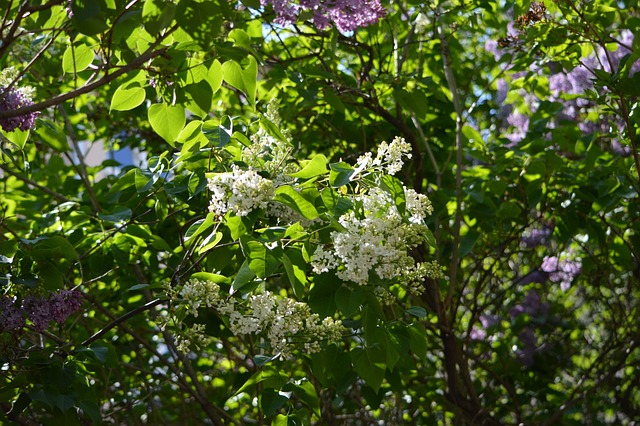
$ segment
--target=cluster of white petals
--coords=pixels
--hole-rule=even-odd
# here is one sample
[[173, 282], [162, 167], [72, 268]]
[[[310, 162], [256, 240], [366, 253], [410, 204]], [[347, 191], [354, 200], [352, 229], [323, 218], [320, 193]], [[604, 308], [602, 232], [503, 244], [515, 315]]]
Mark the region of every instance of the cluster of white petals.
[[208, 180], [208, 187], [212, 194], [212, 196], [209, 207], [209, 211], [221, 216], [230, 211], [234, 212], [237, 216], [245, 216], [255, 209], [265, 208], [275, 195], [274, 185], [272, 181], [261, 176], [254, 169], [244, 170], [233, 164], [231, 172], [221, 173], [216, 174]]
[[307, 304], [288, 298], [280, 298], [269, 292], [251, 296], [247, 312], [241, 313], [235, 310], [230, 316], [230, 328], [236, 334], [264, 334], [268, 338], [270, 346], [274, 353], [284, 357], [288, 356], [294, 347], [302, 345], [306, 352], [316, 352], [320, 350], [320, 341], [335, 342], [340, 340], [344, 329], [341, 323], [328, 317], [321, 321], [318, 315], [311, 312]]
[[[169, 291], [170, 297], [180, 299], [187, 313], [197, 317], [199, 308], [206, 306], [215, 310], [219, 315], [228, 317], [231, 331], [236, 335], [249, 334], [264, 336], [268, 341], [272, 351], [282, 357], [288, 356], [295, 347], [302, 347], [307, 352], [316, 352], [320, 350], [320, 342], [332, 343], [341, 339], [344, 328], [341, 323], [330, 318], [321, 319], [318, 315], [311, 312], [307, 304], [288, 298], [279, 297], [269, 292], [251, 296], [245, 304], [223, 297], [217, 284], [210, 281], [191, 279], [178, 291]], [[197, 324], [193, 327], [182, 329], [177, 339], [181, 351], [186, 352], [191, 344], [200, 346], [205, 342], [204, 327]]]
[[216, 309], [217, 310], [223, 309], [227, 304], [220, 294], [220, 287], [215, 282], [196, 279], [191, 279], [181, 287], [182, 288], [178, 294], [184, 302], [186, 312], [198, 318], [198, 309], [202, 306]]
[[413, 223], [422, 223], [427, 216], [433, 214], [433, 207], [431, 202], [425, 194], [421, 194], [412, 189], [405, 188], [404, 187], [406, 206], [407, 211], [411, 214], [409, 221]]
[[361, 212], [350, 211], [340, 217], [339, 222], [343, 229], [331, 233], [331, 244], [327, 246], [319, 246], [312, 259], [312, 264], [315, 274], [336, 270], [336, 275], [343, 280], [366, 286], [369, 282], [371, 273], [375, 273], [382, 280], [407, 284], [427, 275], [428, 270], [415, 262], [408, 251], [425, 241], [426, 227], [421, 221], [430, 210], [428, 200], [413, 194], [412, 207], [407, 209], [413, 218], [408, 224], [404, 221], [390, 194], [378, 188], [371, 188], [368, 193], [354, 197], [362, 206]]
[[186, 327], [182, 329], [180, 334], [175, 337], [176, 343], [176, 347], [180, 352], [187, 353], [193, 345], [198, 348], [208, 345], [211, 340], [205, 333], [205, 325], [196, 323], [191, 327]]
[[381, 168], [386, 174], [393, 175], [400, 171], [404, 164], [403, 157], [410, 159], [412, 157], [410, 144], [400, 137], [395, 137], [391, 143], [383, 142], [378, 146], [376, 157], [374, 159], [370, 151], [358, 158], [357, 169]]

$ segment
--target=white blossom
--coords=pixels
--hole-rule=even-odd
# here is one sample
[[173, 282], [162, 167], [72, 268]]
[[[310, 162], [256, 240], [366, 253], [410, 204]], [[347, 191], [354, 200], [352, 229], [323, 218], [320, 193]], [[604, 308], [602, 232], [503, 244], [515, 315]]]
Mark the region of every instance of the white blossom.
[[422, 223], [426, 216], [432, 214], [433, 210], [432, 203], [426, 195], [417, 193], [415, 190], [405, 188], [405, 197], [407, 210], [412, 216], [408, 219], [413, 223]]
[[[222, 316], [228, 317], [230, 330], [236, 335], [245, 334], [261, 335], [267, 338], [272, 351], [282, 357], [288, 356], [295, 347], [302, 346], [308, 352], [316, 352], [320, 350], [320, 341], [335, 342], [341, 338], [344, 330], [341, 322], [328, 318], [321, 320], [317, 314], [312, 314], [308, 305], [289, 298], [276, 296], [269, 291], [251, 296], [245, 303], [241, 302], [236, 303], [233, 299], [226, 299], [221, 295], [219, 285], [209, 281], [193, 279], [182, 286], [180, 291], [172, 290], [167, 292], [171, 298], [180, 298], [188, 313], [197, 318], [199, 307], [210, 307]], [[176, 338], [178, 349], [185, 352], [192, 346], [200, 346], [207, 342], [203, 324], [196, 324], [190, 328], [178, 324], [179, 333]]]
[[400, 137], [395, 137], [391, 143], [383, 142], [378, 146], [377, 153], [375, 159], [369, 152], [359, 157], [356, 167], [356, 172], [370, 168], [381, 168], [386, 174], [393, 175], [399, 171], [404, 164], [403, 157], [410, 158], [412, 157], [410, 144]]
[[179, 294], [183, 300], [186, 311], [196, 317], [198, 316], [198, 310], [201, 306], [212, 307], [217, 307], [223, 302], [219, 292], [220, 288], [217, 284], [210, 281], [192, 279], [185, 283], [179, 293]]
[[356, 202], [362, 204], [362, 212], [358, 214], [354, 211], [347, 212], [338, 219], [344, 230], [334, 231], [330, 234], [332, 244], [328, 246], [319, 246], [313, 256], [312, 265], [315, 273], [327, 272], [335, 269], [338, 278], [362, 285], [368, 285], [372, 271], [379, 279], [408, 284], [425, 275], [427, 271], [415, 263], [408, 250], [424, 242], [426, 226], [420, 222], [430, 206], [426, 199], [410, 192], [412, 206], [410, 210], [413, 220], [409, 223], [405, 223], [389, 193], [377, 188], [372, 188], [367, 194], [356, 196]]
[[274, 185], [272, 181], [262, 177], [254, 169], [244, 170], [233, 164], [231, 172], [217, 174], [208, 179], [208, 187], [212, 194], [209, 210], [222, 217], [227, 211], [232, 211], [239, 216], [245, 216], [255, 209], [265, 208], [270, 200], [272, 200], [275, 194]]

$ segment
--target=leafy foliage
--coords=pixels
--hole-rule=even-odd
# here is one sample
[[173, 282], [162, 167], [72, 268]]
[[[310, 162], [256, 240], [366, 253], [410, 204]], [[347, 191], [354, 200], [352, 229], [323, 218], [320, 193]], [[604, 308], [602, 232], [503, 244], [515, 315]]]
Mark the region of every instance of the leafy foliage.
[[169, 0], [34, 1], [2, 1], [0, 76], [0, 360], [0, 422], [26, 424], [142, 423], [283, 424], [631, 424], [640, 416], [638, 315], [640, 270], [638, 143], [640, 58], [637, 4], [614, 2], [381, 2], [241, 2]]

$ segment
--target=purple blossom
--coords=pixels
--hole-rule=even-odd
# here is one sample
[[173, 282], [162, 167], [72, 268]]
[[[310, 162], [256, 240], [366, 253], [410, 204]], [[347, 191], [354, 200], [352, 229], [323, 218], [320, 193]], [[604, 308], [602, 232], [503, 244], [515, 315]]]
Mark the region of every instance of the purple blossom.
[[520, 347], [516, 352], [516, 356], [519, 362], [528, 367], [532, 366], [534, 362], [534, 356], [538, 349], [538, 342], [534, 332], [533, 328], [529, 327], [525, 327], [519, 334], [520, 343]]
[[68, 317], [79, 309], [83, 300], [81, 291], [75, 290], [63, 290], [57, 293], [51, 294], [47, 297], [38, 297], [30, 295], [24, 298], [22, 303], [21, 312], [25, 312], [29, 320], [34, 324], [34, 328], [39, 331], [45, 330], [49, 325], [52, 320], [60, 324], [64, 322]]
[[28, 317], [34, 325], [35, 329], [38, 331], [42, 331], [46, 329], [52, 319], [50, 305], [47, 300], [40, 297], [36, 297], [32, 295], [25, 297], [22, 303], [22, 309], [26, 312]]
[[0, 298], [0, 331], [14, 331], [20, 329], [25, 325], [24, 312], [20, 306], [16, 302], [16, 298], [4, 296]]
[[64, 290], [56, 294], [51, 295], [49, 300], [51, 317], [54, 321], [60, 324], [64, 322], [67, 318], [69, 316], [77, 311], [82, 304], [82, 293], [77, 290]]
[[[488, 315], [482, 314], [479, 319], [480, 319], [481, 326], [473, 326], [470, 332], [469, 336], [471, 340], [478, 341], [484, 341], [487, 337], [487, 329], [494, 327], [499, 324], [501, 320], [499, 316], [495, 315]], [[495, 336], [492, 336], [489, 340], [495, 339]]]
[[[34, 105], [32, 101], [22, 90], [11, 88], [9, 89], [0, 89], [0, 112], [5, 111], [11, 111], [26, 106]], [[5, 132], [12, 132], [19, 128], [21, 131], [26, 131], [34, 127], [35, 121], [40, 112], [33, 112], [13, 117], [4, 117], [0, 118], [0, 125]]]
[[292, 24], [296, 21], [301, 11], [310, 11], [313, 15], [312, 22], [317, 29], [324, 30], [333, 24], [341, 31], [346, 32], [375, 23], [385, 15], [385, 10], [378, 0], [335, 0], [330, 2], [319, 0], [301, 0], [297, 3], [290, 0], [260, 0], [263, 6], [271, 4], [276, 14], [275, 22], [282, 25]]
[[563, 291], [567, 291], [575, 277], [581, 272], [581, 262], [579, 259], [573, 260], [563, 258], [559, 258], [555, 256], [546, 256], [543, 260], [541, 267], [542, 270], [549, 273], [549, 279], [553, 282], [560, 282], [560, 286]]
[[530, 227], [524, 231], [521, 237], [521, 243], [524, 247], [531, 248], [536, 247], [545, 243], [551, 235], [554, 229], [547, 227]]
[[548, 312], [549, 306], [546, 302], [543, 303], [538, 293], [534, 290], [530, 290], [524, 298], [521, 303], [514, 306], [510, 309], [509, 313], [512, 318], [516, 318], [521, 315], [526, 314], [532, 317], [543, 316]]
[[484, 45], [486, 51], [493, 54], [496, 61], [499, 61], [502, 57], [504, 54], [504, 50], [500, 49], [497, 41], [492, 39], [488, 39], [485, 43], [485, 47]]
[[486, 330], [483, 328], [479, 328], [481, 327], [473, 326], [471, 330], [469, 336], [470, 339], [476, 341], [483, 341], [486, 339], [487, 335]]

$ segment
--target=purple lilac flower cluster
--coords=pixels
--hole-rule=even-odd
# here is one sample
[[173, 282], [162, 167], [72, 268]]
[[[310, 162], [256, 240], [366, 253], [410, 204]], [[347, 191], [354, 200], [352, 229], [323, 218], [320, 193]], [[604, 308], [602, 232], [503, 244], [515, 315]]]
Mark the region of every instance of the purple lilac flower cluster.
[[[509, 313], [513, 320], [523, 315], [527, 315], [531, 317], [539, 317], [544, 316], [548, 313], [549, 307], [548, 303], [542, 302], [538, 293], [534, 290], [530, 290], [520, 303], [515, 305], [510, 309]], [[534, 356], [540, 349], [536, 335], [535, 330], [530, 324], [522, 329], [518, 335], [520, 342], [516, 355], [518, 361], [527, 366], [533, 365], [534, 360]]]
[[[501, 320], [498, 315], [489, 315], [481, 314], [479, 320], [480, 318], [481, 327], [474, 326], [470, 333], [470, 340], [481, 341], [487, 339], [487, 330], [500, 324]], [[489, 342], [494, 340], [498, 337], [494, 335], [489, 337]]]
[[[593, 134], [597, 132], [603, 135], [612, 135], [612, 130], [625, 127], [614, 117], [600, 114], [591, 114], [597, 106], [595, 102], [576, 96], [583, 95], [586, 91], [594, 89], [593, 72], [598, 69], [610, 72], [616, 72], [624, 55], [630, 55], [634, 37], [632, 31], [624, 31], [620, 34], [617, 50], [606, 51], [600, 47], [595, 49], [590, 56], [583, 58], [582, 63], [569, 71], [565, 71], [558, 63], [550, 63], [546, 65], [551, 74], [549, 78], [549, 89], [551, 93], [549, 100], [562, 103], [563, 107], [555, 118], [555, 122], [549, 123], [549, 129], [553, 129], [560, 121], [572, 121], [577, 123], [580, 130], [586, 135]], [[504, 123], [512, 129], [505, 137], [512, 142], [509, 146], [513, 146], [525, 138], [530, 126], [529, 116], [521, 113], [512, 105], [504, 103], [507, 91], [506, 83], [502, 80], [497, 82], [498, 87], [497, 102], [503, 105], [498, 116], [504, 118]], [[614, 136], [611, 140], [611, 149], [614, 153], [624, 156], [630, 155], [631, 151], [629, 147], [622, 145]], [[504, 53], [500, 49], [500, 42], [490, 40], [485, 43], [485, 49], [494, 54], [495, 60], [500, 60]], [[523, 91], [522, 98], [530, 108], [532, 112], [536, 111], [539, 101], [536, 97]], [[640, 60], [630, 66], [630, 76], [640, 71]], [[517, 73], [512, 77], [519, 78], [521, 73]], [[509, 34], [514, 33], [511, 27]]]
[[[8, 111], [15, 110], [22, 107], [33, 105], [33, 101], [20, 89], [8, 88], [10, 89], [0, 89], [0, 111]], [[5, 132], [12, 132], [17, 129], [24, 131], [30, 130], [34, 127], [35, 121], [39, 114], [39, 112], [33, 112], [13, 117], [0, 117], [0, 125]]]
[[545, 256], [542, 263], [541, 268], [543, 271], [549, 273], [549, 279], [553, 282], [560, 282], [560, 286], [563, 291], [567, 291], [575, 277], [581, 272], [581, 261], [578, 259], [572, 260], [564, 257], [550, 256]]
[[57, 293], [53, 293], [46, 297], [26, 296], [20, 305], [15, 297], [4, 297], [0, 298], [0, 331], [14, 331], [22, 328], [25, 324], [25, 317], [29, 319], [33, 324], [36, 330], [41, 331], [46, 329], [51, 321], [61, 324], [72, 314], [79, 310], [83, 300], [82, 292], [76, 290], [63, 290]]
[[521, 237], [521, 245], [527, 248], [534, 248], [538, 246], [546, 243], [551, 236], [553, 232], [553, 228], [546, 226], [539, 227], [537, 226], [533, 226], [526, 229], [523, 233]]
[[341, 31], [346, 32], [375, 23], [385, 15], [385, 11], [379, 0], [335, 0], [331, 1], [315, 0], [300, 0], [296, 2], [289, 0], [260, 0], [263, 6], [271, 4], [277, 16], [275, 22], [282, 25], [295, 23], [301, 12], [311, 12], [313, 25], [320, 30], [324, 30], [333, 24]]

